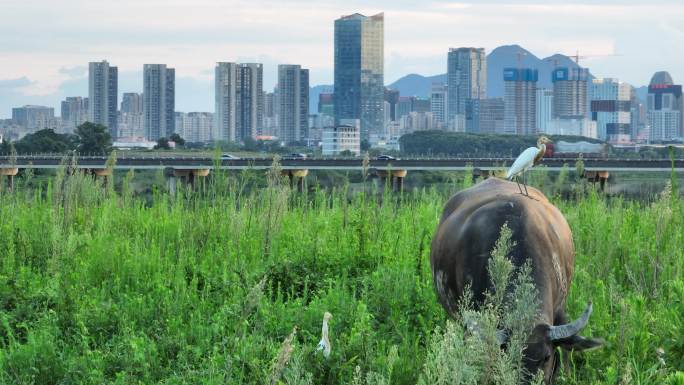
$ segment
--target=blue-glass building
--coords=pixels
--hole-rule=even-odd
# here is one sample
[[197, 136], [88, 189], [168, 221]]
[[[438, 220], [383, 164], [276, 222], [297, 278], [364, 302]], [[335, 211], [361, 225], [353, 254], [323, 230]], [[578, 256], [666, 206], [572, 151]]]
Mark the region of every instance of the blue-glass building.
[[368, 17], [357, 13], [335, 20], [334, 29], [335, 52], [334, 81], [334, 107], [335, 119], [338, 124], [343, 119], [359, 119], [361, 124], [361, 134], [363, 139], [367, 139], [370, 132], [380, 132], [384, 127], [384, 13]]

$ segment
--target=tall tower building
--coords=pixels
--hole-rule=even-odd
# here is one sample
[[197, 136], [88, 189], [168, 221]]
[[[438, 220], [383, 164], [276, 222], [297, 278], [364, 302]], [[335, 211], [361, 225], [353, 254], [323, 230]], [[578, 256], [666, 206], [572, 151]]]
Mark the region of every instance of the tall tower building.
[[368, 17], [357, 13], [335, 20], [334, 24], [335, 44], [334, 55], [335, 59], [334, 70], [334, 101], [335, 119], [338, 125], [342, 119], [361, 119], [361, 139], [368, 139], [371, 132], [379, 133], [383, 130], [384, 118], [384, 13]]
[[399, 101], [400, 94], [399, 90], [397, 90], [386, 88], [384, 94], [384, 99], [387, 104], [385, 104], [385, 109], [389, 108], [389, 111], [385, 110], [385, 116], [388, 116], [390, 121], [394, 121], [399, 120], [396, 113], [397, 105]]
[[486, 57], [484, 48], [451, 48], [448, 53], [447, 67], [447, 85], [448, 93], [447, 98], [448, 102], [447, 113], [449, 125], [453, 125], [453, 121], [457, 119], [465, 120], [466, 127], [466, 131], [471, 132], [477, 124], [473, 122], [473, 116], [471, 100], [486, 99], [487, 78], [486, 80], [487, 68]]
[[68, 97], [63, 101], [61, 103], [61, 109], [62, 129], [64, 133], [73, 133], [79, 125], [83, 124], [84, 122], [88, 120], [88, 98], [78, 97]]
[[175, 130], [175, 69], [169, 68], [164, 64], [145, 64], [143, 70], [144, 82], [143, 103], [144, 125], [145, 135], [148, 140], [155, 141], [163, 137], [168, 138]]
[[551, 126], [553, 121], [554, 101], [554, 94], [553, 90], [540, 88], [536, 90], [536, 120], [535, 127], [539, 133], [550, 133]]
[[139, 93], [123, 93], [120, 111], [123, 113], [138, 114], [142, 114], [144, 106], [143, 99], [143, 95]]
[[215, 98], [214, 131], [212, 135], [213, 140], [224, 141], [241, 141], [247, 138], [255, 138], [263, 127], [264, 104], [263, 87], [263, 65], [259, 63], [240, 63], [218, 62], [215, 71]]
[[124, 93], [123, 96], [119, 113], [118, 124], [118, 133], [120, 137], [142, 137], [146, 136], [144, 128], [144, 116], [143, 111], [144, 107], [143, 98], [143, 94], [137, 93]]
[[118, 79], [118, 68], [110, 65], [106, 60], [101, 62], [89, 62], [89, 121], [107, 127], [113, 138], [117, 136]]
[[604, 79], [593, 79], [591, 90], [591, 112], [592, 120], [596, 121], [598, 138], [613, 143], [629, 142], [631, 139], [631, 85], [612, 78], [606, 78]]
[[446, 128], [447, 116], [446, 112], [447, 110], [447, 93], [448, 95], [447, 87], [442, 83], [432, 85], [430, 101], [430, 110], [432, 114], [433, 118], [433, 123], [437, 128], [442, 129]]
[[680, 137], [684, 137], [682, 116], [684, 112], [683, 109], [682, 85], [674, 85], [672, 78], [667, 72], [662, 71], [654, 74], [651, 80], [648, 88], [647, 105], [647, 114], [650, 127], [650, 140], [655, 141], [666, 141]]
[[280, 138], [287, 143], [302, 141], [308, 137], [309, 91], [309, 73], [308, 69], [302, 69], [300, 65], [278, 65], [278, 82], [279, 96], [278, 101], [279, 107], [278, 109], [279, 113], [278, 118], [279, 124]]
[[12, 120], [17, 124], [30, 130], [36, 130], [48, 128], [52, 128], [52, 123], [49, 121], [54, 121], [54, 108], [50, 107], [34, 105], [26, 105], [22, 107], [12, 108]]
[[519, 68], [505, 68], [503, 72], [505, 88], [504, 103], [504, 132], [510, 134], [527, 135], [536, 133], [536, 85], [538, 78], [538, 71], [535, 69]]
[[588, 88], [587, 84], [589, 77], [589, 71], [585, 68], [575, 68], [561, 67], [555, 69], [552, 74], [553, 89], [554, 97], [554, 118], [563, 119], [585, 119], [588, 115], [588, 101], [587, 92]]

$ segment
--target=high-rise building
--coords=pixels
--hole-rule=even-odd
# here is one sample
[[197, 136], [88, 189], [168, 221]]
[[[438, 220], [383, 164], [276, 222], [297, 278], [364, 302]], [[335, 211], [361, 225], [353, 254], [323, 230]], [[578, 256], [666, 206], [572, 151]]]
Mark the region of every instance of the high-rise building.
[[79, 126], [88, 120], [88, 98], [78, 97], [68, 97], [63, 101], [61, 103], [61, 108], [62, 130], [63, 133], [73, 133], [76, 129]]
[[662, 71], [654, 74], [648, 87], [647, 106], [648, 121], [650, 126], [650, 140], [655, 141], [668, 141], [677, 138], [684, 137], [682, 116], [684, 112], [683, 108], [682, 85], [675, 85], [669, 73]]
[[335, 119], [338, 124], [344, 119], [359, 119], [361, 123], [361, 135], [363, 139], [368, 139], [371, 132], [379, 132], [383, 130], [384, 122], [384, 29], [384, 13], [368, 17], [357, 13], [336, 20], [334, 25], [335, 43], [334, 55], [335, 59], [334, 70], [334, 97]]
[[412, 112], [430, 112], [431, 110], [431, 103], [430, 98], [416, 97], [414, 98], [413, 99], [413, 105]]
[[263, 122], [262, 135], [271, 136], [278, 136], [278, 122], [277, 118], [278, 116], [277, 112], [278, 108], [277, 88], [275, 88], [273, 92], [268, 92], [264, 93], [264, 115]]
[[12, 108], [12, 118], [13, 122], [29, 130], [38, 130], [48, 128], [54, 128], [54, 108], [50, 107], [34, 105], [25, 105], [24, 107]]
[[576, 68], [560, 67], [555, 69], [552, 74], [554, 101], [554, 118], [565, 119], [585, 119], [588, 115], [588, 101], [587, 92], [588, 88], [587, 84], [589, 77], [589, 71], [585, 68]]
[[487, 78], [487, 68], [485, 50], [482, 48], [453, 48], [449, 50], [447, 64], [447, 87], [448, 93], [447, 97], [448, 105], [447, 110], [448, 124], [453, 126], [452, 120], [465, 120], [466, 127], [466, 131], [471, 132], [476, 124], [473, 120], [473, 114], [471, 101], [486, 98]]
[[548, 133], [554, 117], [553, 111], [554, 107], [554, 94], [553, 90], [540, 88], [536, 90], [536, 121], [535, 125], [538, 133]]
[[361, 154], [360, 145], [361, 140], [360, 135], [360, 122], [356, 119], [352, 119], [348, 120], [342, 120], [339, 125], [324, 128], [322, 134], [322, 156], [331, 156], [338, 155], [343, 152], [349, 152], [357, 156]]
[[213, 123], [213, 114], [208, 112], [191, 112], [187, 113], [179, 112], [175, 112], [175, 132], [179, 134], [186, 142], [195, 143], [210, 142], [211, 138]]
[[591, 116], [592, 120], [597, 122], [597, 130], [598, 138], [613, 143], [622, 143], [631, 141], [631, 85], [612, 78], [606, 78], [604, 79], [593, 79], [591, 90]]
[[395, 116], [396, 120], [399, 120], [405, 116], [409, 116], [410, 112], [414, 111], [414, 103], [415, 97], [410, 96], [400, 96], [396, 104], [395, 109]]
[[536, 69], [522, 68], [505, 68], [503, 72], [505, 88], [504, 102], [505, 112], [504, 133], [510, 134], [527, 135], [536, 133], [536, 85], [538, 78], [538, 72]]
[[168, 138], [175, 130], [175, 69], [169, 68], [164, 64], [145, 64], [143, 68], [144, 85], [143, 98], [143, 103], [144, 125], [145, 135], [148, 140], [155, 141], [161, 138]]
[[320, 93], [318, 103], [318, 113], [332, 117], [334, 117], [334, 93]]
[[275, 96], [275, 92], [266, 92], [264, 95], [264, 118], [275, 118], [276, 114], [277, 107], [276, 106], [277, 101]]
[[247, 138], [256, 138], [263, 128], [264, 103], [263, 90], [263, 65], [259, 63], [240, 63], [218, 62], [215, 71], [215, 122], [212, 136], [213, 140], [224, 141], [242, 141]]
[[143, 113], [144, 104], [143, 101], [143, 95], [139, 93], [123, 93], [123, 96], [120, 110], [122, 113], [141, 114]]
[[390, 89], [385, 87], [384, 99], [387, 104], [385, 108], [389, 107], [389, 111], [385, 111], [385, 114], [389, 114], [390, 121], [396, 121], [398, 118], [396, 114], [396, 107], [399, 101], [400, 94], [399, 90]]
[[632, 86], [631, 93], [631, 106], [630, 110], [632, 126], [632, 138], [634, 141], [645, 142], [649, 137], [649, 129], [647, 129], [647, 115], [646, 100], [641, 100], [638, 96], [635, 88]]
[[302, 69], [300, 65], [278, 65], [278, 87], [279, 93], [278, 102], [279, 108], [278, 124], [280, 133], [279, 138], [286, 143], [297, 142], [304, 140], [308, 137], [309, 93], [309, 69]]
[[436, 128], [442, 129], [446, 128], [446, 124], [447, 118], [446, 114], [447, 104], [447, 87], [442, 83], [432, 85], [430, 100], [430, 110], [432, 113], [433, 118], [433, 122]]
[[143, 106], [144, 108], [143, 95], [139, 93], [124, 93], [121, 104], [120, 110], [118, 114], [118, 137], [145, 137]]
[[89, 110], [89, 121], [106, 126], [113, 138], [117, 136], [118, 81], [118, 68], [110, 65], [107, 61], [100, 62], [89, 62]]
[[496, 133], [500, 134], [504, 132], [504, 121], [505, 113], [504, 98], [488, 98], [486, 99], [472, 100], [473, 112], [474, 110], [473, 122], [477, 124], [473, 128], [473, 132], [484, 133]]

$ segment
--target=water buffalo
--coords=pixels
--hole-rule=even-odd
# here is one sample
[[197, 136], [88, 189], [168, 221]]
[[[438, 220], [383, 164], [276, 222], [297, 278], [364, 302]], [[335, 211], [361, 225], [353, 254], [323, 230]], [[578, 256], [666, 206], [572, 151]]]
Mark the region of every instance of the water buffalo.
[[[519, 193], [515, 183], [495, 178], [491, 178], [456, 194], [447, 202], [432, 242], [431, 251], [431, 262], [433, 278], [439, 301], [453, 318], [457, 313], [459, 301], [466, 286], [470, 284], [475, 304], [483, 303], [484, 294], [491, 286], [487, 268], [489, 259], [503, 225], [507, 223], [512, 232], [512, 240], [515, 244], [509, 254], [510, 262], [519, 267], [529, 260], [532, 270], [532, 278], [538, 292], [540, 307], [524, 352], [524, 364], [529, 373], [536, 373], [540, 368], [544, 373], [546, 383], [551, 383], [558, 366], [557, 346], [569, 350], [582, 350], [599, 346], [602, 341], [581, 337], [578, 333], [587, 324], [591, 308], [591, 302], [580, 318], [568, 324], [565, 312], [565, 305], [574, 267], [574, 249], [571, 231], [563, 215], [539, 190], [531, 188], [529, 197]], [[505, 336], [505, 332], [497, 334]]]

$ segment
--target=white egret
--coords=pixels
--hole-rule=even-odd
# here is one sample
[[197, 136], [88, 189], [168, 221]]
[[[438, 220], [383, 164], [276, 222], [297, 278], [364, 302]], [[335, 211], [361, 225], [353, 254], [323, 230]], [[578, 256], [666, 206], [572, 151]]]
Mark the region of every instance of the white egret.
[[546, 143], [552, 142], [545, 136], [541, 136], [537, 142], [537, 147], [529, 147], [520, 154], [509, 169], [507, 175], [507, 179], [511, 180], [514, 178], [520, 190], [521, 194], [523, 194], [522, 188], [520, 187], [519, 178], [522, 174], [523, 184], [525, 190], [524, 195], [529, 196], [526, 185], [525, 172], [541, 161], [546, 151]]
[[329, 357], [331, 350], [331, 344], [328, 335], [328, 321], [332, 318], [332, 314], [328, 312], [324, 313], [322, 328], [322, 338], [318, 345], [317, 350], [322, 351], [325, 358]]

